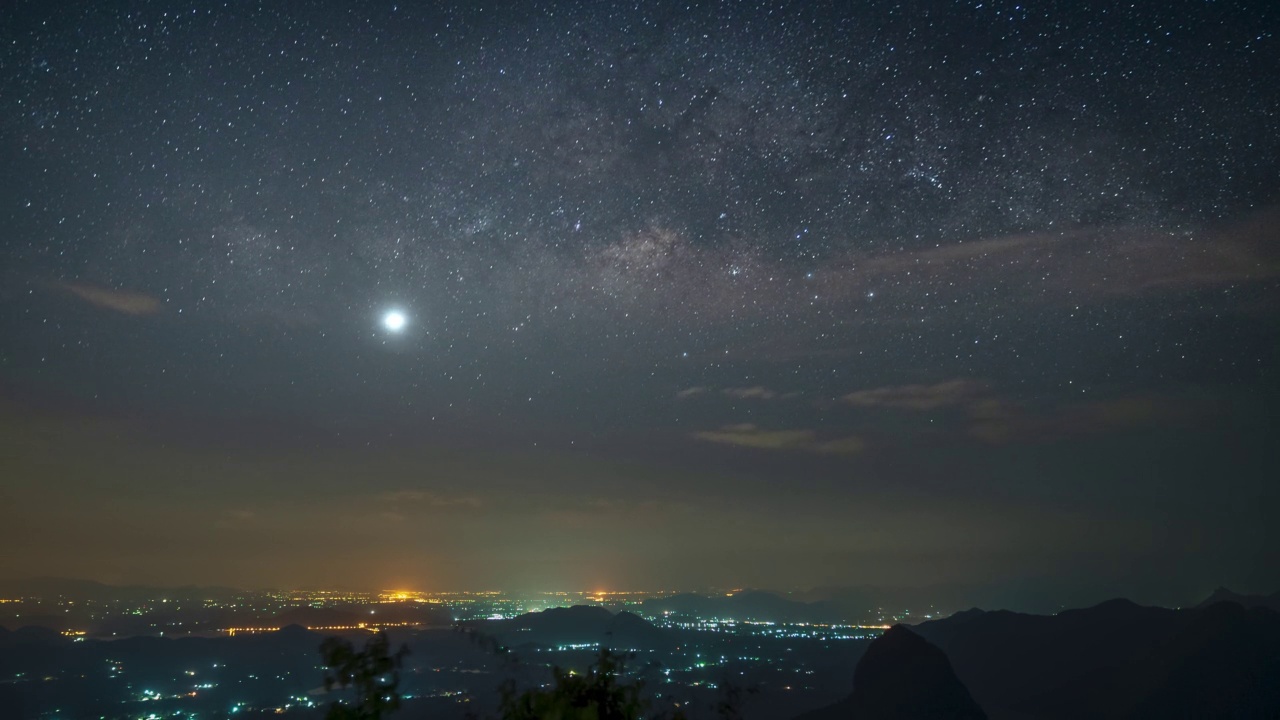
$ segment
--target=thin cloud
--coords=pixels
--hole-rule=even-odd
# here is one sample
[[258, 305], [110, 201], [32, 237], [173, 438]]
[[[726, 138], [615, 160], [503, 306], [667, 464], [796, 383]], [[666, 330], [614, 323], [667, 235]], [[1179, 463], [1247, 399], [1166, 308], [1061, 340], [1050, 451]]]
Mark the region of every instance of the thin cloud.
[[1071, 404], [1051, 410], [1032, 411], [1012, 402], [990, 397], [974, 402], [968, 409], [972, 421], [967, 432], [973, 438], [989, 444], [998, 445], [1021, 441], [1032, 442], [1127, 431], [1153, 425], [1176, 423], [1199, 412], [1213, 411], [1210, 407], [1195, 407], [1171, 398], [1148, 395], [1133, 395], [1103, 400]]
[[1280, 277], [1280, 259], [1275, 248], [1280, 235], [1280, 208], [1269, 208], [1244, 220], [1225, 226], [1189, 230], [1128, 227], [1094, 228], [1055, 233], [1022, 234], [950, 244], [933, 249], [868, 256], [850, 256], [848, 272], [879, 280], [906, 275], [940, 280], [961, 272], [968, 279], [988, 276], [1008, 286], [1032, 289], [1032, 299], [1069, 295], [1073, 302], [1119, 295], [1137, 295], [1163, 291], [1181, 291]]
[[[744, 400], [766, 400], [795, 398], [799, 393], [792, 392], [782, 393], [763, 386], [733, 387], [722, 388], [718, 390], [719, 394], [733, 399]], [[678, 391], [675, 396], [679, 401], [716, 392], [716, 388], [705, 386], [695, 386]]]
[[841, 398], [845, 403], [864, 408], [884, 408], [920, 412], [948, 409], [963, 416], [960, 433], [986, 444], [999, 445], [1017, 442], [1035, 442], [1069, 437], [1128, 430], [1152, 424], [1174, 422], [1187, 416], [1193, 409], [1170, 398], [1148, 395], [1135, 395], [1085, 402], [1077, 402], [1055, 407], [1029, 407], [994, 391], [987, 383], [968, 379], [955, 379], [938, 383], [889, 386], [853, 392]]
[[693, 437], [699, 440], [721, 444], [765, 450], [783, 450], [845, 455], [858, 453], [865, 449], [865, 442], [855, 436], [849, 436], [823, 440], [819, 439], [815, 431], [808, 429], [786, 430], [764, 430], [753, 424], [737, 424], [723, 427], [717, 430], [696, 432]]
[[931, 385], [916, 384], [884, 387], [858, 391], [843, 396], [842, 401], [858, 407], [881, 407], [919, 411], [929, 411], [969, 403], [984, 394], [985, 386], [975, 381], [964, 379], [955, 379]]
[[968, 429], [968, 436], [989, 444], [1004, 444], [1014, 439], [1017, 434], [1026, 430], [1026, 413], [1018, 405], [993, 397], [978, 399], [969, 405], [971, 424]]
[[[818, 307], [854, 307], [859, 313], [845, 313], [845, 323], [881, 326], [946, 318], [961, 307], [967, 312], [1022, 302], [1037, 306], [1092, 304], [1122, 297], [1173, 295], [1207, 288], [1268, 281], [1280, 277], [1280, 209], [1272, 208], [1240, 223], [1218, 227], [1167, 227], [1113, 226], [1006, 235], [879, 252], [851, 251], [805, 266], [771, 257], [747, 242], [708, 246], [681, 230], [658, 225], [624, 233], [609, 244], [577, 256], [565, 256], [554, 242], [530, 241], [508, 275], [500, 273], [496, 281], [516, 306], [553, 307], [579, 314], [618, 311], [649, 316], [689, 328], [743, 321], [748, 316], [781, 316]], [[764, 352], [781, 358], [829, 352], [849, 352], [848, 348], [814, 348], [811, 331], [781, 331]], [[973, 288], [984, 288], [986, 299], [975, 306]], [[928, 297], [929, 302], [903, 301]]]
[[116, 289], [85, 283], [62, 282], [55, 285], [60, 289], [96, 306], [124, 314], [136, 316], [151, 315], [159, 311], [161, 301], [153, 296], [138, 292]]
[[724, 388], [721, 392], [725, 395], [737, 399], [772, 399], [780, 396], [778, 393], [762, 386], [754, 386], [750, 387], [746, 387]]
[[860, 437], [851, 435], [818, 442], [812, 447], [813, 451], [825, 454], [850, 455], [863, 452], [866, 448], [866, 442]]

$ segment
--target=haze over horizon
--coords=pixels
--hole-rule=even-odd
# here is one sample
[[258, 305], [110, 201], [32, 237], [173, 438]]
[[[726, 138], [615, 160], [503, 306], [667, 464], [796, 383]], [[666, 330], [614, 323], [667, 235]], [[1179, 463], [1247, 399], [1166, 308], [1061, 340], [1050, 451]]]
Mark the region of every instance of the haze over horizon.
[[0, 13], [0, 547], [0, 579], [66, 576], [116, 584], [513, 590], [828, 586], [1046, 588], [1070, 597], [1185, 603], [1222, 586], [1266, 594], [1280, 589], [1277, 378], [1280, 332], [1280, 52], [1275, 4], [1182, 2], [1098, 9], [1001, 3], [731, 3], [657, 4], [531, 3], [241, 5], [97, 3], [8, 3]]
[[861, 621], [876, 610], [901, 613], [904, 620], [936, 618], [971, 609], [1002, 610], [1041, 615], [1106, 605], [1118, 601], [1159, 608], [1195, 608], [1223, 601], [1272, 606], [1280, 602], [1280, 591], [1255, 588], [1198, 588], [1175, 591], [1145, 589], [1139, 584], [1082, 583], [1071, 579], [1039, 578], [1015, 578], [985, 585], [960, 583], [907, 586], [833, 585], [810, 587], [709, 587], [615, 588], [545, 587], [504, 588], [498, 586], [465, 588], [434, 587], [424, 583], [404, 583], [392, 586], [362, 586], [341, 582], [320, 586], [237, 586], [198, 584], [160, 585], [103, 583], [95, 580], [52, 577], [0, 578], [0, 597], [54, 600], [102, 602], [206, 599], [226, 599], [234, 596], [360, 598], [360, 602], [457, 602], [460, 598], [485, 596], [528, 612], [585, 605], [601, 605], [618, 611], [661, 598], [708, 601], [697, 606], [712, 612], [750, 610], [757, 619], [775, 619], [777, 614], [797, 613], [812, 620]]

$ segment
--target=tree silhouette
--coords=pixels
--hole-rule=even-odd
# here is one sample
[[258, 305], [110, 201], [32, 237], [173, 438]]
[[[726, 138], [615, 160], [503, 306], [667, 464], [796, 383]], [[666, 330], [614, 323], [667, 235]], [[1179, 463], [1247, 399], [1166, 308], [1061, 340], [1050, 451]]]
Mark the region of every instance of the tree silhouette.
[[357, 651], [350, 641], [336, 637], [327, 638], [321, 643], [320, 652], [326, 667], [324, 682], [325, 690], [353, 688], [356, 695], [354, 704], [344, 704], [339, 700], [331, 704], [325, 720], [379, 720], [400, 706], [399, 684], [401, 667], [405, 656], [410, 653], [404, 645], [392, 655], [389, 651], [389, 639], [384, 631], [379, 631], [366, 642], [363, 650]]
[[[508, 681], [501, 689], [501, 715], [504, 720], [643, 720], [650, 703], [641, 696], [643, 681], [618, 682], [624, 662], [606, 647], [602, 647], [596, 663], [582, 674], [557, 667], [553, 669], [554, 684], [548, 689], [536, 688], [517, 694], [514, 682]], [[684, 715], [677, 710], [673, 720], [682, 720]]]
[[[717, 714], [724, 720], [742, 720], [742, 712], [744, 688], [736, 683], [726, 675], [719, 683], [720, 692], [716, 707]], [[748, 688], [744, 692], [752, 693], [756, 692], [756, 688]]]

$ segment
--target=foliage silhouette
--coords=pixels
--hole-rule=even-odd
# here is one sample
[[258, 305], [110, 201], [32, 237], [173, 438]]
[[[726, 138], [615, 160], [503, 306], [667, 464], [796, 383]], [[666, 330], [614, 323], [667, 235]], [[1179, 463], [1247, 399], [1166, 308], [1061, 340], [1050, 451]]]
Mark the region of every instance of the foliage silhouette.
[[726, 675], [718, 684], [720, 691], [718, 700], [715, 706], [716, 714], [724, 720], [742, 720], [743, 716], [744, 694], [755, 694], [760, 689], [754, 685], [743, 688]]
[[401, 699], [398, 691], [400, 672], [404, 657], [410, 653], [404, 645], [392, 655], [389, 651], [389, 639], [384, 631], [379, 631], [366, 642], [363, 650], [357, 651], [350, 641], [336, 637], [329, 637], [322, 642], [320, 650], [326, 669], [324, 681], [325, 690], [353, 688], [356, 695], [354, 704], [331, 703], [325, 720], [379, 720], [399, 708]]
[[[501, 715], [504, 720], [644, 720], [651, 703], [642, 696], [644, 681], [620, 682], [624, 661], [606, 647], [602, 647], [595, 663], [582, 674], [557, 667], [553, 669], [553, 686], [548, 689], [536, 688], [517, 693], [514, 681], [508, 680], [501, 688]], [[683, 712], [675, 710], [670, 720], [684, 720]]]

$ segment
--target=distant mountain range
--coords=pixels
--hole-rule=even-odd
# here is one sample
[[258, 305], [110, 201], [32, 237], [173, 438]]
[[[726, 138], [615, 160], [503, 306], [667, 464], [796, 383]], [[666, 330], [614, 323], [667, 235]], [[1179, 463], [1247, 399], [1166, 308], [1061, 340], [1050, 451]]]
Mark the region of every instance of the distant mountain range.
[[1202, 608], [1220, 602], [1231, 602], [1246, 608], [1265, 607], [1280, 612], [1280, 592], [1269, 595], [1242, 595], [1220, 586], [1212, 595], [1196, 606]]
[[[945, 583], [914, 587], [876, 586], [830, 586], [784, 594], [791, 600], [808, 603], [824, 603], [836, 608], [844, 615], [864, 615], [871, 610], [883, 610], [893, 616], [923, 619], [925, 615], [947, 614], [964, 608], [977, 607], [1041, 614], [1052, 614], [1070, 608], [1087, 607], [1116, 596], [1115, 590], [1103, 582], [1091, 587], [1078, 584], [1066, 578], [1024, 577], [989, 583]], [[1156, 604], [1183, 605], [1186, 598], [1171, 599]]]
[[64, 636], [58, 631], [39, 626], [26, 626], [12, 631], [0, 626], [0, 651], [31, 646], [61, 646], [72, 642], [70, 638]]
[[[1278, 596], [1243, 596], [1221, 589], [1197, 607], [1180, 610], [1140, 606], [1126, 600], [1112, 600], [1093, 607], [1046, 616], [974, 609], [909, 628], [896, 626], [870, 646], [855, 672], [853, 693], [839, 704], [801, 716], [805, 720], [845, 718], [978, 718], [963, 700], [969, 695], [991, 720], [1106, 718], [1137, 720], [1172, 718], [1280, 718], [1280, 614], [1270, 607]], [[967, 693], [957, 692], [953, 678]]]
[[713, 595], [686, 593], [643, 601], [641, 608], [645, 614], [670, 613], [740, 620], [759, 620], [779, 622], [847, 623], [873, 623], [892, 622], [891, 617], [907, 623], [945, 615], [958, 609], [975, 605], [996, 608], [1015, 608], [1051, 614], [1064, 608], [1063, 598], [1073, 597], [1056, 583], [1033, 581], [1009, 582], [999, 587], [983, 587], [967, 585], [938, 585], [914, 588], [893, 588], [865, 586], [815, 588], [804, 592], [783, 593], [759, 589]]
[[[910, 618], [906, 623], [972, 606], [1049, 614], [1071, 607], [1085, 607], [1112, 595], [1102, 592], [1081, 590], [1064, 581], [1040, 578], [1027, 578], [988, 585], [953, 583], [914, 587], [870, 586], [824, 586], [802, 591], [777, 591], [761, 588], [747, 589], [733, 593], [684, 593], [646, 601], [641, 607], [644, 613], [659, 614], [666, 611], [710, 617], [791, 622], [879, 622], [882, 617]], [[0, 598], [27, 597], [110, 600], [147, 600], [162, 597], [173, 599], [227, 599], [259, 591], [223, 586], [174, 586], [114, 585], [94, 581], [52, 577], [0, 579]], [[1220, 587], [1209, 600], [1229, 600], [1248, 606], [1263, 606], [1280, 610], [1280, 595], [1241, 595]]]
[[614, 613], [602, 607], [580, 605], [567, 608], [552, 608], [544, 611], [527, 613], [505, 620], [483, 620], [464, 623], [464, 627], [493, 638], [506, 647], [570, 645], [607, 646], [614, 649], [642, 648], [659, 648], [667, 645], [669, 641], [664, 631], [638, 616], [629, 612]]
[[[1110, 596], [1106, 593], [1073, 587], [1068, 583], [1052, 579], [1029, 578], [988, 585], [954, 583], [918, 587], [828, 586], [797, 592], [779, 592], [762, 589], [749, 589], [730, 594], [687, 593], [644, 601], [641, 607], [644, 614], [671, 613], [741, 620], [763, 620], [785, 622], [814, 622], [871, 623], [892, 622], [892, 617], [908, 623], [945, 615], [963, 608], [982, 607], [1052, 615], [1067, 608], [1089, 606]], [[1262, 600], [1275, 601], [1276, 597], [1248, 596], [1252, 601]]]
[[197, 586], [157, 587], [137, 585], [112, 585], [89, 580], [43, 577], [12, 580], [0, 580], [0, 597], [25, 597], [109, 600], [147, 600], [162, 596], [174, 599], [205, 599], [228, 598], [244, 594], [244, 590], [219, 586]]

